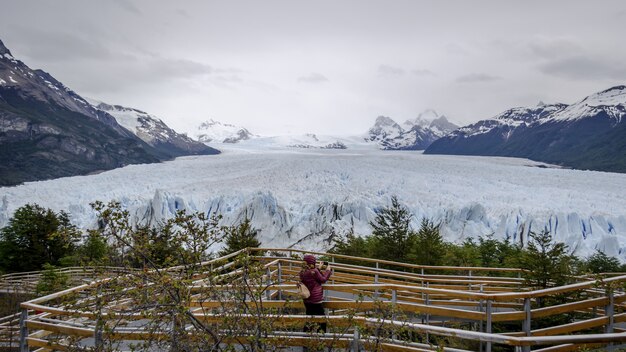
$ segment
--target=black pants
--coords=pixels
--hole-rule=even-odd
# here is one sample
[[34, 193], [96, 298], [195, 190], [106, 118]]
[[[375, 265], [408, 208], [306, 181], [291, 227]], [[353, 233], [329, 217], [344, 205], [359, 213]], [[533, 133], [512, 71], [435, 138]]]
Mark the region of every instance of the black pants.
[[[306, 311], [306, 315], [321, 316], [325, 315], [324, 309], [322, 303], [310, 303], [304, 302], [305, 307]], [[327, 323], [321, 323], [317, 324], [313, 323], [306, 323], [304, 328], [304, 332], [308, 332], [313, 331], [315, 326], [319, 327], [317, 328], [318, 332], [326, 333]]]

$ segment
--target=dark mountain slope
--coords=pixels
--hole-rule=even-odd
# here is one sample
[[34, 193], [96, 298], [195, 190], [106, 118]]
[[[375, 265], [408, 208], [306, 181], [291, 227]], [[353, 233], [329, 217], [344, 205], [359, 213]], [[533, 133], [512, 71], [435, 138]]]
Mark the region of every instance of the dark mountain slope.
[[67, 176], [80, 175], [107, 170], [131, 164], [159, 162], [179, 155], [216, 153], [217, 151], [194, 142], [188, 153], [184, 151], [185, 146], [178, 144], [176, 149], [160, 145], [150, 145], [119, 124], [114, 117], [104, 111], [95, 109], [87, 101], [43, 70], [33, 70], [13, 56], [0, 40], [0, 186], [14, 185], [19, 183]]
[[570, 106], [561, 104], [529, 108], [520, 108], [512, 109], [494, 118], [463, 127], [436, 141], [424, 152], [428, 154], [449, 154], [521, 157], [575, 168], [617, 172], [626, 172], [626, 98], [626, 86], [617, 86], [592, 95]]

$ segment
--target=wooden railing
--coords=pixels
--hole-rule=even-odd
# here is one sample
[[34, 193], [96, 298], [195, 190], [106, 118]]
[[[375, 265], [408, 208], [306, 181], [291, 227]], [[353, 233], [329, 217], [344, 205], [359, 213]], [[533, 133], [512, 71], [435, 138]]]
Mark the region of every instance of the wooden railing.
[[[583, 346], [611, 348], [626, 341], [626, 333], [616, 330], [615, 325], [626, 321], [626, 294], [621, 287], [626, 283], [626, 274], [598, 280], [581, 279], [571, 285], [535, 290], [526, 287], [521, 270], [507, 268], [445, 267], [416, 265], [341, 255], [276, 248], [251, 248], [203, 263], [190, 288], [194, 295], [188, 309], [196, 319], [219, 325], [222, 318], [218, 311], [230, 301], [208, 299], [203, 293], [232, 289], [243, 269], [232, 259], [240, 255], [246, 255], [263, 265], [265, 285], [257, 288], [264, 298], [259, 304], [268, 311], [268, 317], [286, 309], [302, 308], [302, 301], [294, 299], [295, 285], [302, 261], [299, 257], [306, 253], [315, 254], [331, 262], [334, 272], [329, 282], [324, 285], [326, 316], [314, 317], [290, 313], [280, 314], [271, 336], [279, 338], [283, 345], [304, 346], [313, 337], [296, 331], [309, 321], [325, 322], [333, 326], [345, 326], [343, 334], [328, 333], [314, 337], [320, 341], [337, 348], [362, 349], [371, 346], [371, 336], [360, 335], [358, 326], [373, 326], [391, 331], [397, 326], [412, 333], [403, 339], [393, 335], [385, 339], [379, 347], [385, 350], [404, 351], [430, 351], [438, 347], [432, 345], [436, 338], [446, 338], [461, 347], [445, 349], [457, 352], [477, 345], [484, 351], [491, 351], [493, 345], [523, 351], [571, 351]], [[30, 348], [67, 349], [60, 340], [48, 340], [47, 336], [65, 336], [82, 339], [100, 336], [95, 319], [107, 319], [107, 312], [97, 316], [91, 311], [77, 309], [62, 303], [64, 297], [81, 295], [83, 301], [93, 300], [98, 293], [94, 288], [100, 287], [108, 278], [22, 303], [21, 326], [21, 348], [24, 352]], [[114, 329], [107, 332], [109, 338], [120, 341], [148, 339], [156, 337], [138, 327]], [[371, 312], [387, 308], [395, 313], [384, 319], [372, 317]], [[126, 314], [123, 318], [129, 321], [147, 319], [143, 313]], [[255, 317], [239, 313], [238, 318], [244, 321]], [[28, 316], [27, 310], [38, 312], [38, 316]], [[558, 322], [546, 325], [549, 318]], [[183, 267], [166, 269], [175, 272]], [[542, 327], [532, 327], [542, 321]], [[396, 318], [401, 313], [404, 319]]]
[[[36, 293], [37, 285], [46, 271], [38, 271], [24, 272], [0, 275], [0, 293]], [[85, 267], [67, 267], [51, 269], [56, 273], [66, 276], [70, 285], [77, 285], [86, 282], [92, 281], [98, 277], [109, 276], [114, 273], [127, 272], [129, 270], [125, 268], [101, 266], [97, 267], [91, 266]]]

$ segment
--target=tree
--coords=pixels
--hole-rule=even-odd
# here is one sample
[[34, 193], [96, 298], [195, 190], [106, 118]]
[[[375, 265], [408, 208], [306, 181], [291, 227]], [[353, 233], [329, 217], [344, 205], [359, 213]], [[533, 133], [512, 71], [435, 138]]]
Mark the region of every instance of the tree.
[[[375, 246], [373, 245], [374, 239], [372, 236], [368, 237], [363, 237], [355, 235], [353, 227], [344, 236], [339, 236], [333, 239], [334, 243], [333, 247], [328, 251], [329, 253], [340, 254], [350, 256], [372, 258], [374, 257], [372, 253]], [[363, 266], [371, 265], [371, 263], [359, 261], [345, 260], [348, 263], [358, 265], [365, 265]]]
[[621, 270], [621, 266], [619, 261], [617, 258], [608, 256], [603, 252], [598, 250], [585, 261], [585, 267], [588, 272], [599, 274], [597, 273], [617, 272]]
[[41, 278], [37, 284], [36, 289], [36, 293], [41, 296], [66, 289], [69, 283], [69, 278], [66, 274], [59, 271], [52, 265], [46, 263], [43, 266], [43, 271], [41, 275]]
[[573, 261], [573, 257], [567, 252], [567, 247], [564, 243], [554, 242], [549, 232], [544, 230], [543, 232], [537, 234], [532, 232], [529, 234], [530, 238], [527, 249], [523, 253], [520, 259], [520, 264], [522, 268], [528, 270], [525, 274], [527, 283], [533, 287], [544, 288], [566, 284], [570, 280], [571, 270], [571, 265]]
[[[121, 349], [124, 342], [111, 337], [114, 329], [128, 324], [128, 319], [141, 319], [140, 327], [145, 335], [140, 343], [131, 345], [131, 349], [138, 351], [168, 350], [173, 351], [273, 351], [284, 350], [283, 338], [272, 335], [281, 322], [278, 313], [288, 308], [288, 301], [284, 301], [284, 307], [274, 307], [262, 304], [268, 298], [271, 281], [264, 263], [256, 259], [248, 252], [235, 257], [206, 261], [210, 256], [209, 249], [228, 236], [254, 238], [249, 221], [230, 227], [219, 226], [218, 217], [208, 217], [203, 213], [189, 214], [181, 210], [161, 226], [151, 227], [133, 224], [127, 211], [118, 203], [105, 204], [98, 202], [92, 205], [98, 214], [101, 227], [98, 231], [120, 254], [116, 256], [119, 265], [127, 269], [128, 273], [111, 277], [89, 288], [89, 299], [70, 294], [63, 304], [75, 306], [77, 312], [93, 316], [97, 336], [102, 336], [94, 349], [100, 351], [115, 351]], [[143, 261], [143, 270], [131, 270], [139, 258]], [[171, 243], [164, 252], [159, 241], [166, 238]], [[160, 263], [155, 253], [164, 253], [168, 259]], [[81, 342], [69, 340], [70, 348], [79, 347]], [[249, 246], [251, 241], [237, 241], [233, 244]], [[59, 342], [66, 337], [51, 336], [51, 340]]]
[[87, 264], [97, 264], [102, 262], [107, 256], [113, 254], [106, 241], [97, 231], [89, 231], [89, 233], [83, 244], [79, 247], [80, 256], [83, 262]]
[[446, 254], [444, 258], [444, 265], [459, 266], [465, 267], [470, 266], [481, 266], [481, 259], [479, 247], [472, 238], [468, 238], [460, 245], [449, 243], [446, 244]]
[[415, 263], [423, 265], [442, 265], [446, 250], [446, 245], [440, 233], [440, 226], [429, 220], [424, 218], [422, 220], [420, 228], [416, 236], [413, 249], [413, 254]]
[[503, 240], [497, 240], [493, 238], [493, 235], [488, 235], [484, 237], [480, 237], [478, 247], [481, 259], [481, 266], [490, 267], [517, 267], [517, 261], [521, 252], [521, 248], [511, 243], [510, 239], [508, 237]]
[[381, 209], [378, 213], [374, 221], [369, 222], [373, 229], [372, 234], [374, 241], [373, 251], [372, 255], [376, 258], [388, 260], [401, 261], [407, 262], [408, 258], [409, 248], [411, 248], [415, 238], [415, 234], [410, 227], [410, 223], [412, 215], [407, 208], [398, 201], [397, 197], [393, 196], [391, 199], [391, 206]]
[[261, 246], [261, 242], [257, 238], [258, 230], [252, 228], [250, 219], [246, 217], [240, 224], [231, 226], [225, 229], [226, 231], [225, 242], [225, 246], [219, 254], [221, 256], [227, 255], [248, 247], [256, 248]]
[[62, 212], [56, 213], [50, 209], [45, 209], [36, 204], [28, 204], [16, 210], [8, 225], [0, 230], [0, 267], [7, 271], [29, 271], [40, 270], [45, 263], [59, 265], [61, 259], [72, 254], [75, 248], [75, 243], [81, 235], [75, 226], [71, 224], [68, 213]]

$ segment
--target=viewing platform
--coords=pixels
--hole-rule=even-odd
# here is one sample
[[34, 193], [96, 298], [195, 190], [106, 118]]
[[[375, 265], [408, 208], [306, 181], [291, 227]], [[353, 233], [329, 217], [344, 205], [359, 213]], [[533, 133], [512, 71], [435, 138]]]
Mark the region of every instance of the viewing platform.
[[[511, 268], [425, 266], [341, 255], [280, 248], [250, 248], [198, 264], [158, 270], [128, 271], [119, 268], [108, 271], [110, 276], [20, 304], [23, 312], [0, 323], [0, 333], [10, 331], [19, 351], [76, 350], [105, 347], [116, 350], [130, 350], [141, 342], [158, 341], [150, 350], [177, 350], [175, 334], [189, 334], [182, 341], [193, 341], [194, 334], [217, 346], [257, 343], [254, 337], [278, 350], [300, 350], [300, 346], [330, 347], [336, 350], [365, 351], [560, 351], [574, 351], [583, 348], [612, 350], [626, 341], [626, 331], [619, 326], [626, 321], [624, 286], [626, 275], [577, 278], [573, 284], [533, 291], [526, 284], [523, 270]], [[334, 273], [324, 287], [326, 316], [306, 316], [296, 286], [304, 254], [312, 254], [330, 263]], [[328, 323], [327, 332], [302, 332], [306, 323]], [[186, 305], [183, 312], [166, 307], [175, 303]], [[185, 297], [159, 297], [174, 292]]]

